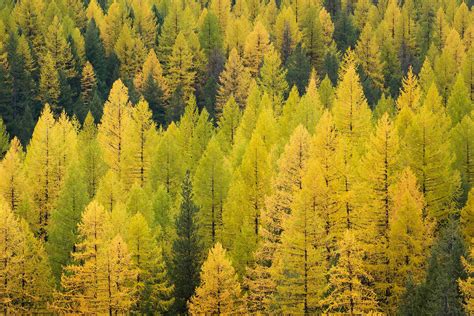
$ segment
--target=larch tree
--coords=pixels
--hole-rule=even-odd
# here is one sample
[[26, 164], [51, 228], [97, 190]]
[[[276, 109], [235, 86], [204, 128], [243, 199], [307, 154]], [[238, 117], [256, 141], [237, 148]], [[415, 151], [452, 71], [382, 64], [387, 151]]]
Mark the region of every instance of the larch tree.
[[366, 89], [366, 93], [374, 102], [380, 93], [384, 88], [383, 65], [381, 61], [380, 47], [379, 46], [373, 30], [369, 22], [367, 23], [362, 32], [355, 48], [355, 52], [357, 59], [357, 61], [361, 68], [363, 76], [362, 76], [361, 80]]
[[275, 39], [276, 49], [281, 57], [284, 63], [295, 48], [301, 37], [296, 16], [291, 7], [286, 7], [281, 10], [276, 18], [274, 29], [274, 33]]
[[242, 163], [240, 167], [240, 171], [246, 184], [245, 192], [252, 208], [249, 211], [253, 219], [254, 225], [253, 224], [255, 238], [258, 239], [259, 233], [261, 212], [264, 207], [265, 196], [269, 193], [270, 189], [271, 170], [268, 158], [268, 150], [266, 147], [261, 135], [255, 132], [250, 141], [242, 159]]
[[54, 17], [45, 34], [45, 55], [50, 54], [51, 58], [55, 63], [55, 69], [67, 78], [71, 78], [76, 75], [75, 68], [72, 51], [70, 45], [67, 40], [65, 36], [65, 32], [62, 24], [57, 16]]
[[402, 173], [398, 182], [393, 186], [391, 191], [392, 201], [392, 219], [389, 230], [388, 235], [390, 242], [388, 249], [388, 255], [389, 261], [388, 268], [389, 272], [392, 276], [390, 287], [390, 296], [388, 302], [388, 310], [395, 310], [400, 304], [400, 299], [405, 292], [406, 285], [410, 282], [413, 284], [419, 284], [424, 280], [427, 261], [432, 240], [432, 222], [423, 219], [422, 213], [424, 204], [424, 200], [422, 195], [418, 188], [416, 176], [408, 167]]
[[196, 73], [193, 69], [193, 53], [191, 50], [183, 33], [179, 33], [173, 46], [172, 52], [169, 58], [168, 67], [168, 83], [171, 94], [178, 89], [182, 89], [183, 95], [187, 97], [194, 92], [194, 84]]
[[335, 99], [332, 109], [337, 129], [340, 133], [348, 138], [353, 148], [360, 150], [366, 137], [370, 131], [371, 127], [370, 118], [371, 120], [371, 114], [359, 80], [359, 76], [357, 75], [354, 62], [349, 61], [343, 68], [343, 73], [335, 92]]
[[325, 111], [321, 119], [316, 128], [315, 134], [311, 141], [310, 154], [305, 171], [305, 175], [303, 179], [303, 190], [300, 196], [300, 200], [305, 202], [308, 206], [313, 205], [313, 212], [321, 221], [321, 229], [324, 233], [320, 235], [321, 240], [320, 242], [324, 248], [323, 252], [325, 268], [328, 270], [335, 260], [336, 242], [341, 239], [348, 222], [356, 226], [358, 216], [347, 212], [346, 200], [347, 199], [343, 174], [343, 162], [339, 148], [339, 136], [336, 129], [334, 120], [330, 112]]
[[303, 173], [309, 156], [310, 136], [304, 127], [298, 126], [295, 130], [287, 145], [278, 163], [279, 170], [274, 180], [272, 186], [276, 188], [272, 195], [268, 196], [262, 214], [260, 234], [260, 241], [254, 255], [254, 261], [247, 269], [245, 282], [249, 292], [247, 298], [247, 304], [250, 312], [260, 312], [269, 311], [271, 294], [276, 290], [271, 278], [270, 270], [275, 256], [275, 252], [281, 242], [281, 235], [284, 229], [283, 222], [291, 214], [295, 193], [301, 189]]
[[209, 3], [209, 10], [216, 15], [221, 29], [225, 30], [228, 22], [229, 17], [231, 13], [231, 1], [227, 0], [211, 0]]
[[60, 90], [60, 84], [58, 71], [56, 67], [55, 61], [49, 52], [43, 59], [40, 71], [39, 90], [38, 94], [40, 102], [44, 104], [48, 103], [56, 114], [59, 114], [60, 110], [59, 101], [61, 91]]
[[464, 268], [469, 277], [463, 280], [458, 280], [460, 289], [463, 295], [465, 303], [464, 304], [465, 311], [469, 314], [474, 313], [474, 280], [473, 276], [474, 272], [474, 266], [472, 262], [472, 258], [474, 257], [474, 248], [471, 248], [469, 255], [469, 259], [463, 258], [463, 262]]
[[199, 230], [197, 220], [199, 209], [193, 201], [193, 192], [190, 174], [188, 171], [182, 185], [180, 210], [176, 220], [176, 231], [177, 237], [173, 243], [173, 264], [171, 272], [172, 278], [175, 288], [175, 303], [177, 312], [186, 312], [186, 305], [188, 301], [194, 293], [195, 289], [199, 284], [199, 271], [201, 263], [202, 253], [202, 243], [199, 234]]
[[464, 79], [460, 73], [457, 77], [455, 82], [452, 87], [447, 103], [447, 111], [451, 118], [451, 121], [454, 126], [462, 120], [465, 116], [471, 113], [473, 104], [469, 96], [469, 92], [464, 82]]
[[463, 192], [462, 200], [464, 200], [474, 184], [474, 163], [473, 159], [474, 151], [474, 145], [472, 144], [474, 135], [474, 122], [471, 114], [465, 116], [460, 122], [451, 129], [451, 148], [456, 155], [456, 159], [454, 165], [456, 169], [460, 172]]
[[228, 258], [225, 250], [220, 243], [217, 243], [209, 252], [207, 259], [203, 263], [200, 276], [201, 282], [194, 295], [189, 302], [189, 311], [191, 315], [208, 314], [218, 314], [216, 315], [226, 314], [239, 313], [244, 311], [242, 303], [241, 290], [235, 271]]
[[177, 142], [179, 131], [175, 124], [173, 123], [169, 125], [167, 130], [160, 137], [152, 165], [152, 168], [150, 172], [150, 179], [153, 187], [157, 187], [160, 185], [164, 185], [167, 193], [174, 197], [179, 193], [181, 184], [184, 177], [185, 171], [184, 164], [182, 160], [183, 155], [181, 154], [179, 145]]
[[472, 238], [474, 238], [474, 224], [473, 226], [474, 220], [474, 192], [472, 189], [469, 193], [468, 198], [466, 202], [466, 205], [461, 209], [460, 216], [460, 221], [462, 232], [467, 242], [471, 242]]
[[131, 105], [128, 96], [128, 90], [120, 79], [115, 81], [110, 92], [108, 99], [104, 105], [103, 114], [98, 130], [97, 138], [101, 146], [105, 161], [110, 169], [120, 178], [126, 175], [126, 159], [125, 151], [127, 147], [125, 135], [130, 126], [131, 118], [130, 120]]
[[227, 61], [219, 78], [219, 84], [216, 107], [221, 111], [225, 104], [230, 99], [231, 95], [240, 108], [243, 108], [247, 99], [250, 82], [250, 76], [249, 72], [243, 63], [242, 59], [239, 55], [237, 50], [233, 48], [230, 53]]
[[167, 99], [169, 96], [169, 92], [167, 83], [164, 77], [163, 70], [160, 61], [159, 61], [155, 52], [153, 49], [150, 49], [141, 69], [135, 76], [134, 80], [134, 84], [137, 90], [141, 92], [142, 94], [146, 94], [147, 83], [149, 85], [148, 81], [152, 80], [155, 85], [161, 89], [164, 98]]
[[447, 115], [440, 96], [437, 90], [433, 83], [419, 112], [414, 116], [407, 129], [406, 136], [402, 139], [404, 148], [404, 161], [413, 171], [417, 176], [420, 188], [425, 198], [426, 203], [423, 215], [438, 218], [445, 216], [449, 210], [452, 203], [459, 193], [460, 178], [459, 173], [453, 170], [454, 157], [448, 153], [451, 145], [450, 139], [443, 136], [449, 134], [450, 120]]
[[30, 213], [27, 217], [29, 222], [43, 239], [47, 239], [47, 233], [46, 228], [48, 224], [51, 212], [53, 209], [60, 190], [61, 177], [58, 173], [57, 167], [61, 158], [60, 156], [58, 140], [55, 136], [55, 120], [48, 104], [46, 105], [37, 123], [30, 142], [25, 160], [25, 170], [28, 181], [28, 187], [33, 203]]
[[84, 120], [89, 112], [92, 114], [95, 120], [98, 120], [101, 115], [101, 101], [98, 92], [98, 85], [94, 69], [91, 63], [87, 61], [84, 66], [82, 70], [81, 83], [81, 90], [80, 97], [81, 107], [76, 112], [80, 119]]
[[[320, 301], [326, 281], [325, 277], [326, 269], [323, 258], [323, 251], [324, 245], [319, 241], [322, 230], [321, 219], [315, 212], [315, 200], [296, 197], [290, 216], [283, 220], [283, 232], [281, 236], [281, 243], [277, 247], [271, 270], [276, 285], [275, 302], [282, 313], [310, 315], [319, 311]], [[319, 181], [324, 181], [320, 176]]]
[[97, 136], [98, 131], [91, 113], [88, 113], [84, 122], [82, 129], [78, 135], [78, 157], [80, 165], [84, 175], [88, 194], [91, 199], [95, 194], [100, 181], [105, 172], [107, 167], [104, 161], [102, 150], [99, 142]]
[[338, 243], [338, 250], [339, 258], [337, 264], [329, 270], [329, 295], [321, 302], [327, 312], [342, 312], [351, 315], [365, 314], [378, 311], [378, 307], [376, 295], [366, 283], [366, 280], [370, 281], [372, 279], [365, 269], [363, 259], [363, 250], [359, 242], [351, 230], [347, 230], [344, 234], [344, 237]]
[[68, 168], [68, 172], [54, 209], [51, 213], [51, 219], [48, 225], [48, 241], [46, 244], [46, 249], [50, 259], [52, 272], [58, 282], [62, 272], [62, 267], [71, 263], [70, 253], [73, 252], [75, 244], [77, 243], [77, 226], [80, 221], [82, 212], [88, 203], [90, 198], [87, 191], [86, 179], [83, 171], [77, 163]]
[[132, 81], [137, 72], [140, 70], [146, 56], [146, 49], [140, 37], [138, 37], [128, 24], [124, 24], [121, 29], [120, 34], [114, 46], [114, 51], [120, 63], [120, 72], [121, 78], [125, 81]]
[[24, 220], [19, 219], [10, 209], [7, 204], [0, 200], [0, 215], [2, 219], [0, 226], [0, 260], [2, 264], [0, 268], [0, 307], [3, 313], [8, 314], [19, 314], [42, 313], [46, 312], [46, 306], [51, 297], [53, 286], [51, 279], [51, 273], [47, 256], [42, 242], [35, 238]]
[[218, 128], [216, 133], [216, 137], [224, 153], [229, 153], [234, 145], [236, 141], [236, 135], [237, 129], [240, 123], [242, 116], [240, 109], [233, 96], [232, 95], [222, 108], [222, 113], [218, 121]]
[[245, 41], [244, 52], [244, 58], [245, 64], [248, 68], [252, 76], [256, 78], [263, 63], [265, 55], [271, 50], [270, 38], [269, 34], [263, 25], [261, 21], [257, 21], [254, 26], [252, 31], [248, 34]]
[[137, 183], [140, 187], [144, 187], [148, 183], [153, 153], [154, 153], [153, 148], [157, 140], [157, 135], [155, 127], [155, 124], [152, 119], [152, 113], [146, 100], [141, 99], [131, 110], [131, 117], [130, 128], [126, 130], [126, 135], [125, 137], [130, 145], [128, 148], [128, 154], [130, 161], [129, 170], [126, 171], [128, 175], [128, 180], [132, 182]]
[[288, 88], [288, 84], [286, 81], [286, 70], [282, 67], [282, 63], [280, 57], [277, 52], [273, 48], [265, 55], [264, 60], [262, 68], [261, 66], [260, 75], [258, 81], [260, 87], [263, 93], [267, 93], [269, 96], [273, 105], [274, 110], [278, 113], [280, 113], [283, 100], [283, 98]]
[[222, 217], [223, 207], [230, 181], [230, 168], [229, 164], [220, 148], [220, 147], [215, 137], [209, 143], [200, 160], [193, 179], [194, 191], [194, 199], [200, 210], [198, 217], [201, 238], [203, 242], [204, 249], [209, 249], [218, 241], [222, 241]]
[[360, 231], [367, 255], [366, 261], [367, 269], [376, 282], [375, 290], [385, 305], [390, 292], [387, 290], [392, 282], [387, 267], [389, 260], [387, 250], [390, 246], [391, 239], [389, 233], [393, 218], [392, 209], [392, 197], [390, 192], [397, 179], [401, 162], [400, 149], [398, 134], [393, 124], [389, 119], [388, 114], [384, 114], [378, 123], [375, 132], [367, 143], [367, 153], [362, 159], [359, 172], [360, 182], [359, 186], [355, 188], [357, 198], [356, 205], [362, 217]]
[[111, 239], [112, 229], [109, 213], [97, 201], [92, 201], [83, 212], [81, 221], [78, 227], [79, 240], [72, 255], [74, 260], [73, 264], [64, 267], [65, 271], [61, 279], [62, 292], [56, 292], [53, 308], [56, 312], [67, 313], [113, 313], [129, 311], [133, 305], [136, 285], [135, 283], [137, 271], [133, 268], [131, 258], [125, 243], [119, 235]]
[[172, 292], [174, 287], [168, 282], [167, 270], [161, 248], [158, 244], [147, 221], [143, 215], [138, 212], [129, 220], [126, 239], [130, 253], [132, 262], [137, 271], [136, 277], [138, 296], [134, 310], [142, 313], [159, 312], [164, 313], [168, 311], [173, 303]]
[[23, 167], [24, 157], [23, 149], [18, 139], [16, 137], [11, 140], [10, 147], [0, 164], [0, 197], [7, 203], [10, 210], [17, 214], [25, 216], [22, 212], [23, 205], [26, 201], [27, 198], [25, 190], [26, 179], [24, 173]]

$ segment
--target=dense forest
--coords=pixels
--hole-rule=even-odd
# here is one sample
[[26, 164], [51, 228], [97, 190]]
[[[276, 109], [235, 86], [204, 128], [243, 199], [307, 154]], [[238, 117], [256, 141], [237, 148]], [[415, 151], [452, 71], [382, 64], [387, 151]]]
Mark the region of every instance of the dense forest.
[[319, 315], [474, 315], [474, 188], [474, 2], [470, 0], [0, 0], [0, 314], [80, 314], [84, 315], [165, 314], [220, 315], [238, 314]]

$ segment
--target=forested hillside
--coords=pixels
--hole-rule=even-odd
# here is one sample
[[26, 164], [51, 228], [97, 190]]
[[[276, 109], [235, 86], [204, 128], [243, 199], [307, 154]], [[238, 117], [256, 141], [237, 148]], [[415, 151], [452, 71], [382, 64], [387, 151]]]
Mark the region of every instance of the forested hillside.
[[154, 314], [373, 315], [474, 315], [474, 188], [474, 1], [435, 0], [0, 0], [0, 312], [6, 315], [42, 313], [96, 315]]

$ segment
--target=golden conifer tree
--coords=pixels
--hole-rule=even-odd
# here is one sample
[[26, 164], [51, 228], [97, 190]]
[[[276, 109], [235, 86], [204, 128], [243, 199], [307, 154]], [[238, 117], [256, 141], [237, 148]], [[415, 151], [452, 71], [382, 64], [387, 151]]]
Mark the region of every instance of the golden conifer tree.
[[[8, 205], [9, 209], [17, 214], [22, 213], [19, 209], [25, 198], [25, 177], [23, 169], [23, 165], [24, 155], [22, 147], [18, 139], [15, 136], [10, 143], [10, 147], [2, 161], [0, 163], [0, 196]], [[27, 214], [21, 214], [24, 216]]]
[[168, 85], [171, 93], [175, 92], [178, 88], [182, 90], [184, 96], [188, 96], [194, 92], [193, 84], [195, 79], [196, 73], [193, 69], [193, 54], [189, 46], [183, 33], [179, 33], [173, 46], [172, 53], [169, 57], [168, 68]]
[[338, 246], [339, 259], [336, 265], [329, 270], [329, 285], [330, 291], [328, 296], [322, 301], [322, 305], [326, 307], [326, 312], [343, 312], [352, 315], [365, 314], [374, 311], [378, 309], [375, 293], [365, 284], [366, 280], [372, 280], [371, 276], [366, 272], [362, 258], [363, 254], [361, 246], [351, 231], [347, 230], [344, 234], [344, 238], [339, 241]]
[[262, 21], [257, 21], [252, 31], [248, 35], [245, 42], [244, 52], [244, 56], [245, 64], [248, 68], [252, 76], [256, 77], [263, 63], [264, 57], [270, 50], [270, 39], [269, 34], [261, 22]]
[[98, 133], [97, 137], [101, 146], [105, 161], [109, 167], [119, 178], [125, 175], [125, 150], [127, 146], [125, 138], [126, 132], [130, 125], [130, 118], [131, 106], [128, 97], [128, 90], [119, 78], [113, 85], [108, 99], [104, 105], [103, 114], [100, 124], [98, 128]]
[[400, 297], [404, 294], [406, 285], [408, 281], [418, 284], [424, 280], [425, 271], [430, 248], [432, 241], [432, 222], [423, 219], [422, 213], [424, 204], [424, 200], [422, 195], [418, 188], [416, 181], [416, 177], [410, 169], [406, 168], [402, 173], [399, 180], [396, 185], [392, 188], [391, 193], [393, 204], [391, 214], [392, 218], [388, 235], [390, 242], [388, 251], [389, 265], [389, 273], [393, 274], [390, 285], [390, 293], [388, 310], [395, 310], [400, 303]]
[[217, 243], [209, 252], [208, 256], [201, 269], [201, 284], [196, 290], [195, 294], [191, 299], [188, 306], [191, 315], [210, 314], [231, 314], [243, 312], [241, 297], [241, 290], [235, 271], [226, 255], [226, 252], [220, 243]]
[[218, 241], [222, 240], [222, 219], [223, 205], [226, 197], [230, 179], [230, 168], [228, 162], [225, 157], [220, 148], [216, 138], [212, 138], [198, 163], [193, 182], [194, 194], [194, 199], [200, 208], [198, 219], [201, 237], [204, 242], [204, 249], [209, 249]]
[[240, 108], [243, 108], [247, 97], [250, 83], [250, 78], [248, 70], [243, 64], [243, 62], [236, 49], [234, 48], [230, 53], [224, 69], [219, 78], [219, 85], [217, 99], [217, 108], [222, 108], [232, 95]]

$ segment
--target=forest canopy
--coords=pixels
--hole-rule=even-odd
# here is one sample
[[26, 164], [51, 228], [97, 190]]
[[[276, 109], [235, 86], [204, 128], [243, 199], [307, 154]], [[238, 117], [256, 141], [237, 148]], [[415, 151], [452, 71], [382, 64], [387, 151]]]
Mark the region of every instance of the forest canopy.
[[0, 312], [6, 314], [153, 314], [416, 315], [474, 315], [474, 16], [472, 0], [104, 0], [4, 0], [0, 2]]

